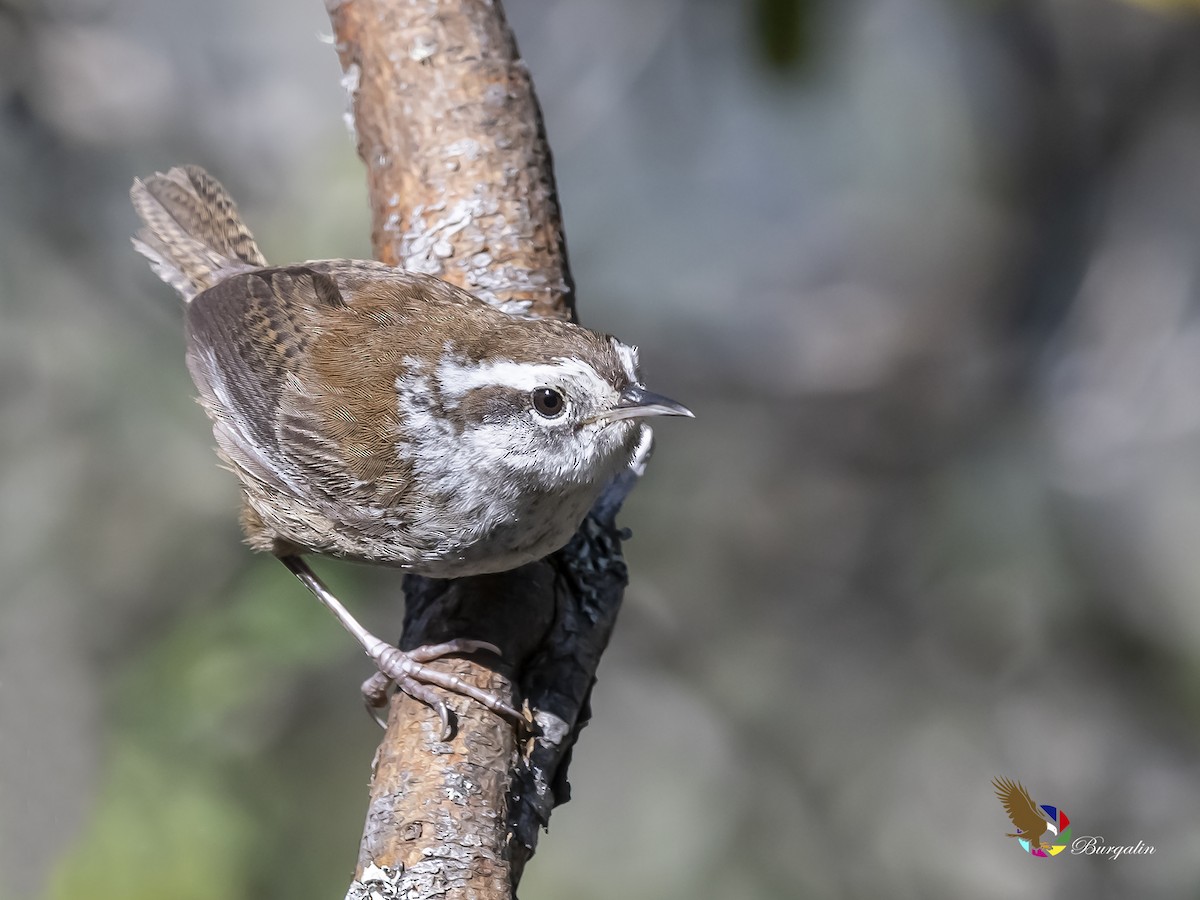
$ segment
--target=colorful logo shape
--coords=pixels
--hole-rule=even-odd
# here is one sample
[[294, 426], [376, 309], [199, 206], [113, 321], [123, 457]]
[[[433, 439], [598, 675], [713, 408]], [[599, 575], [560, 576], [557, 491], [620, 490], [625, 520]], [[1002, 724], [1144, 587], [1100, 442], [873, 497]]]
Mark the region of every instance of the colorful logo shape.
[[992, 780], [995, 790], [1015, 828], [1015, 832], [1005, 835], [1016, 839], [1024, 851], [1032, 856], [1044, 858], [1058, 855], [1071, 844], [1070, 820], [1063, 810], [1051, 805], [1035, 803], [1023, 785], [1006, 778], [997, 778]]
[[[1049, 820], [1046, 824], [1046, 830], [1051, 833], [1043, 835], [1040, 847], [1033, 847], [1031, 841], [1018, 837], [1018, 842], [1023, 849], [1032, 856], [1044, 858], [1057, 855], [1068, 847], [1071, 843], [1070, 820], [1064, 811], [1051, 805], [1041, 804], [1038, 808], [1045, 812]], [[1053, 838], [1046, 847], [1047, 841], [1049, 837]]]

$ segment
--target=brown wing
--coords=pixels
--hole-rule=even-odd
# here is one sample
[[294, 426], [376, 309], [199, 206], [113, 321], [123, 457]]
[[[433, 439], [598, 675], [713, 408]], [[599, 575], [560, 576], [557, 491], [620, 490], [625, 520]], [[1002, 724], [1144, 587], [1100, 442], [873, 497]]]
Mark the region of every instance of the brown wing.
[[220, 451], [237, 469], [265, 485], [300, 496], [312, 494], [313, 483], [305, 476], [303, 459], [312, 441], [302, 441], [300, 454], [293, 452], [291, 432], [298, 427], [319, 431], [316, 424], [303, 422], [291, 415], [286, 428], [280, 428], [280, 417], [295, 391], [297, 377], [323, 314], [344, 305], [334, 279], [303, 266], [284, 269], [263, 269], [228, 277], [197, 297], [187, 308], [188, 366], [211, 418]]
[[1033, 838], [1041, 835], [1046, 829], [1046, 820], [1023, 785], [1006, 778], [997, 778], [992, 780], [996, 793], [1014, 826], [1024, 834], [1030, 834]]
[[[371, 518], [378, 510], [394, 507], [408, 486], [410, 471], [397, 454], [399, 425], [395, 388], [397, 375], [413, 348], [402, 341], [404, 317], [417, 305], [428, 302], [414, 278], [371, 262], [325, 263], [255, 271], [233, 276], [198, 296], [187, 308], [189, 367], [214, 424], [214, 432], [223, 455], [247, 476], [269, 487], [303, 499], [342, 522]], [[381, 297], [363, 289], [365, 284], [385, 284], [391, 291]]]

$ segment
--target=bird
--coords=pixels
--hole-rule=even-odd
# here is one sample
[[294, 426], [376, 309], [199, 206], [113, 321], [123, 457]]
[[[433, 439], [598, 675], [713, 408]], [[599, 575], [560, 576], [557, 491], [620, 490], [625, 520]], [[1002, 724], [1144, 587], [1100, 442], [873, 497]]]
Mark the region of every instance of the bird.
[[202, 167], [187, 165], [134, 180], [129, 196], [141, 223], [132, 245], [185, 301], [186, 363], [213, 429], [218, 457], [241, 483], [241, 528], [249, 548], [274, 555], [331, 611], [376, 665], [385, 680], [435, 709], [449, 734], [448, 710], [431, 685], [464, 695], [517, 722], [524, 719], [511, 704], [428, 664], [450, 654], [499, 651], [492, 643], [464, 638], [403, 651], [366, 630], [313, 571], [305, 557], [320, 555], [386, 566], [440, 579], [507, 571], [546, 556], [567, 544], [605, 484], [648, 448], [650, 416], [694, 416], [688, 408], [644, 387], [636, 348], [573, 323], [504, 312], [444, 280], [367, 260], [337, 259], [269, 266], [227, 190]]
[[1006, 834], [1006, 836], [1029, 841], [1032, 848], [1047, 850], [1052, 845], [1041, 841], [1042, 835], [1053, 829], [1053, 825], [1037, 806], [1023, 785], [1006, 778], [994, 778], [993, 783], [994, 788], [1017, 832]]

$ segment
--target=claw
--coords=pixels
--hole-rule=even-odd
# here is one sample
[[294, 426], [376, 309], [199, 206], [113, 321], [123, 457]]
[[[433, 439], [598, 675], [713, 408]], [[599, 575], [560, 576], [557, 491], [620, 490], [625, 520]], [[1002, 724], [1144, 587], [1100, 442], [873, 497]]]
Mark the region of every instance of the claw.
[[453, 734], [450, 710], [432, 689], [432, 685], [475, 700], [494, 712], [518, 723], [525, 723], [525, 717], [494, 693], [483, 690], [455, 675], [432, 668], [427, 663], [451, 654], [468, 654], [484, 650], [500, 656], [499, 648], [489, 642], [469, 639], [457, 639], [439, 644], [422, 646], [406, 652], [382, 641], [367, 651], [381, 671], [364, 682], [362, 690], [367, 703], [372, 706], [382, 706], [386, 701], [388, 685], [392, 683], [399, 689], [432, 708], [437, 714], [441, 723], [440, 740], [448, 740]]
[[390, 688], [392, 684], [391, 679], [378, 671], [362, 683], [361, 690], [366, 712], [382, 729], [386, 729], [387, 725], [386, 717], [383, 712], [387, 704]]
[[364, 708], [369, 716], [381, 729], [386, 730], [387, 726], [387, 721], [378, 708], [364, 704]]

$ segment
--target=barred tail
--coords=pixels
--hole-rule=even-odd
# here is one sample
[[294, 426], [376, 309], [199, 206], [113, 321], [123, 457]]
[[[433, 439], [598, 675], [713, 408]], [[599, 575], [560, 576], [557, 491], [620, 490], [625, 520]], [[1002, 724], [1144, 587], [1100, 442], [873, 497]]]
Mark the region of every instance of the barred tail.
[[167, 174], [157, 173], [144, 181], [135, 178], [130, 193], [134, 208], [144, 224], [132, 241], [135, 249], [147, 258], [156, 274], [173, 287], [188, 301], [232, 272], [267, 265], [251, 234], [241, 220], [234, 202], [222, 185], [199, 166], [174, 167]]

